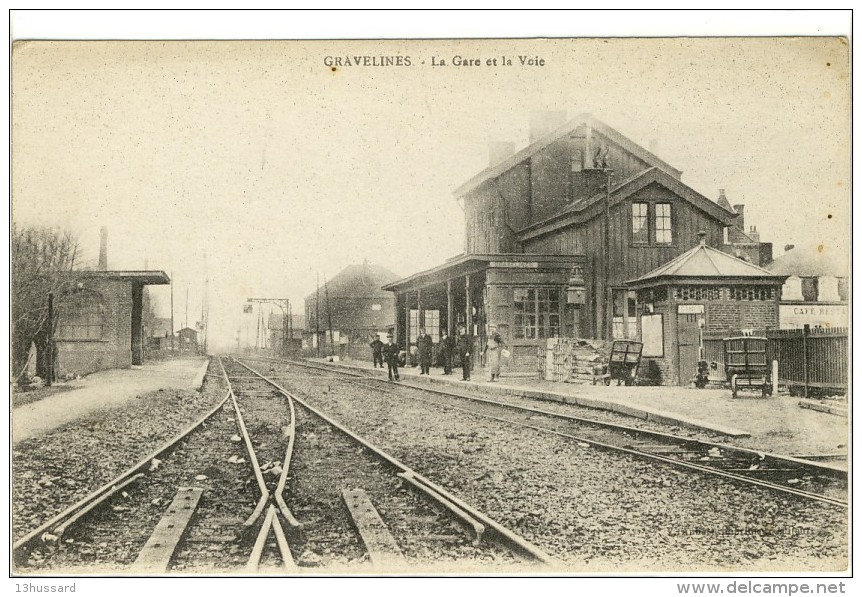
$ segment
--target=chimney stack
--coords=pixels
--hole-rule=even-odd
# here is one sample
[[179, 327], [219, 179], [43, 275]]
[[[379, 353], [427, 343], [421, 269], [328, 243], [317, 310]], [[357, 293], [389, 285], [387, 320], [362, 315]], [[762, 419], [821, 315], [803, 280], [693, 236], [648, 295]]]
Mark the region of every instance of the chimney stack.
[[565, 124], [567, 113], [564, 111], [543, 111], [541, 112], [532, 112], [530, 118], [530, 126], [529, 141], [531, 144]]
[[760, 238], [759, 233], [756, 228], [756, 226], [751, 226], [748, 235], [754, 242], [759, 242]]
[[100, 245], [99, 262], [98, 269], [101, 271], [107, 271], [107, 241], [108, 231], [106, 227], [102, 227], [100, 230]]
[[504, 161], [515, 153], [515, 143], [506, 141], [491, 141], [489, 144], [489, 166], [492, 167]]
[[745, 205], [743, 204], [737, 204], [732, 206], [736, 212], [737, 212], [738, 216], [736, 220], [736, 224], [744, 233], [745, 229], [744, 211]]

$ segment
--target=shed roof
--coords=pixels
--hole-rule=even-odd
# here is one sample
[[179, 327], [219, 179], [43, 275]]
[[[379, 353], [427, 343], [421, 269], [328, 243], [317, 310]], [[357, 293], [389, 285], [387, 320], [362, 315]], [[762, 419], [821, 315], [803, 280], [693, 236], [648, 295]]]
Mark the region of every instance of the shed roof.
[[630, 285], [643, 286], [661, 279], [686, 278], [698, 279], [713, 278], [734, 278], [746, 280], [768, 280], [782, 283], [786, 276], [782, 276], [703, 244], [701, 244], [635, 280], [626, 283]]
[[84, 270], [72, 272], [75, 276], [89, 278], [116, 279], [137, 281], [145, 285], [161, 285], [170, 284], [170, 279], [164, 271], [154, 270]]

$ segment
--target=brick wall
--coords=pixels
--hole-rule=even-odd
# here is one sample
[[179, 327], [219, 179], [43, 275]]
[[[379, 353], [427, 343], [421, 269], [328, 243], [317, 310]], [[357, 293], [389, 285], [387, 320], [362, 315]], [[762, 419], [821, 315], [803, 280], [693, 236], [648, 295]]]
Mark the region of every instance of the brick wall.
[[717, 332], [744, 329], [759, 329], [774, 328], [778, 326], [778, 312], [776, 302], [772, 299], [762, 301], [729, 301], [705, 302], [706, 318], [706, 331]]
[[101, 280], [89, 279], [84, 281], [86, 288], [100, 296], [103, 306], [103, 320], [102, 337], [98, 340], [71, 340], [58, 338], [56, 342], [58, 351], [57, 370], [59, 375], [83, 375], [107, 368], [126, 368], [131, 366], [131, 324], [132, 302], [131, 282], [120, 280]]

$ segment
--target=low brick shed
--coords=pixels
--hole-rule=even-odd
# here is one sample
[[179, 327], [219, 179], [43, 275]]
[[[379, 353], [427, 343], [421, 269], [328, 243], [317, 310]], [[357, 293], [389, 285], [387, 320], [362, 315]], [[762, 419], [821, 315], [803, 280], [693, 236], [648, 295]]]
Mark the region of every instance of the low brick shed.
[[742, 329], [777, 329], [779, 324], [779, 301], [785, 276], [776, 275], [750, 263], [707, 246], [702, 239], [701, 244], [662, 266], [635, 280], [628, 282], [628, 286], [637, 291], [637, 303], [642, 307], [638, 323], [640, 337], [644, 343], [640, 375], [654, 378], [664, 385], [686, 385], [696, 374], [704, 333], [729, 333]]

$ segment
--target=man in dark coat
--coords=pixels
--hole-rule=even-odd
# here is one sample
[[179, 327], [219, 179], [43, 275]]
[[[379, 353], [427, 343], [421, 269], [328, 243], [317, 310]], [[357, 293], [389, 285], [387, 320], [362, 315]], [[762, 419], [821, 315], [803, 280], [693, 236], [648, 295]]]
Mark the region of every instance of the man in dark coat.
[[451, 375], [452, 369], [452, 358], [454, 350], [454, 338], [449, 337], [447, 333], [443, 331], [439, 346], [438, 365], [442, 366], [444, 370], [444, 375]]
[[457, 342], [457, 349], [462, 368], [462, 379], [465, 381], [470, 381], [472, 341], [472, 337], [467, 334], [465, 327], [461, 326], [459, 329], [459, 334]]
[[400, 378], [398, 370], [399, 358], [399, 347], [393, 340], [392, 334], [387, 335], [387, 342], [383, 348], [383, 353], [388, 366], [389, 381], [395, 380], [399, 382]]
[[378, 362], [382, 369], [384, 365], [383, 352], [384, 343], [380, 340], [379, 336], [375, 335], [374, 340], [370, 344], [371, 349], [372, 347], [374, 368], [377, 368]]
[[433, 342], [432, 338], [426, 334], [424, 328], [420, 328], [417, 343], [419, 362], [421, 370], [420, 375], [430, 374], [430, 367], [432, 362]]

